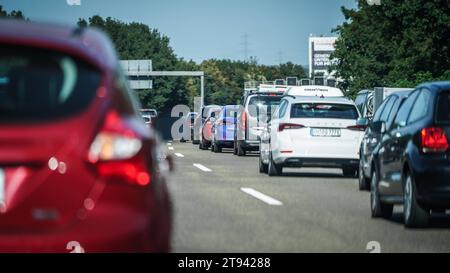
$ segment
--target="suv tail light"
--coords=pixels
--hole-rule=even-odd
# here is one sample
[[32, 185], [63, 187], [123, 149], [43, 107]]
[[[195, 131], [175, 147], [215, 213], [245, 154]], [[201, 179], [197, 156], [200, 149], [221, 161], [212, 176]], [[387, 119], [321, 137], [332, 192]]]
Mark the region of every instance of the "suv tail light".
[[281, 123], [278, 128], [278, 132], [282, 132], [283, 130], [294, 129], [300, 129], [305, 127], [304, 125], [288, 123]]
[[89, 149], [88, 160], [95, 165], [99, 174], [104, 178], [109, 178], [123, 180], [129, 183], [145, 186], [150, 183], [150, 175], [147, 170], [145, 161], [138, 155], [142, 148], [143, 144], [141, 139], [136, 135], [134, 131], [128, 128], [117, 112], [111, 111], [106, 116], [104, 125], [95, 138]]
[[242, 129], [245, 133], [247, 126], [247, 114], [244, 110], [242, 117]]
[[365, 131], [366, 127], [367, 126], [359, 125], [355, 125], [351, 126], [348, 126], [347, 129], [355, 131]]
[[423, 152], [426, 153], [441, 153], [447, 151], [449, 146], [448, 144], [447, 137], [445, 132], [442, 128], [436, 127], [429, 127], [431, 128], [426, 128], [421, 130], [421, 147]]

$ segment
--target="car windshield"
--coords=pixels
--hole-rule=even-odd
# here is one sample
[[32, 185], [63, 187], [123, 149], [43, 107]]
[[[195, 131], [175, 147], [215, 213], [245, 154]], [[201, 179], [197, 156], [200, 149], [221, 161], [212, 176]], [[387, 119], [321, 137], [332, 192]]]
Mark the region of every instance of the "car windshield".
[[150, 116], [156, 116], [156, 111], [152, 110], [144, 110], [142, 111], [141, 111], [143, 115]]
[[280, 103], [282, 97], [278, 96], [254, 96], [250, 98], [248, 106], [248, 111], [250, 116], [253, 117], [259, 117], [265, 113], [272, 114], [274, 113]]
[[356, 108], [354, 105], [344, 104], [320, 103], [298, 103], [293, 105], [291, 109], [291, 118], [318, 118], [341, 119], [357, 119], [359, 116]]
[[93, 97], [100, 83], [101, 73], [94, 68], [70, 56], [53, 51], [17, 46], [0, 45], [0, 118], [1, 122], [31, 121], [51, 119], [69, 115], [86, 108]]

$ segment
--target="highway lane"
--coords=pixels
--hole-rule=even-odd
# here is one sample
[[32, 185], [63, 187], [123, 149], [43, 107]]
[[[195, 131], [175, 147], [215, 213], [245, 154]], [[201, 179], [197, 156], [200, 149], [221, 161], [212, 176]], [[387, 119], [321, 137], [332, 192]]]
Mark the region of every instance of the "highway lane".
[[281, 177], [269, 177], [258, 172], [258, 154], [242, 157], [233, 156], [231, 150], [219, 154], [200, 150], [190, 143], [180, 143], [174, 142], [171, 146], [175, 155], [176, 170], [172, 177], [170, 185], [175, 212], [173, 241], [173, 252], [366, 252], [367, 243], [374, 240], [380, 243], [382, 252], [450, 252], [450, 218], [440, 217], [434, 219], [431, 227], [425, 229], [409, 230], [404, 228], [402, 222], [402, 207], [396, 208], [393, 220], [371, 219], [369, 205], [369, 193], [358, 191], [356, 179], [343, 178], [340, 170], [326, 169], [288, 169], [288, 173]]

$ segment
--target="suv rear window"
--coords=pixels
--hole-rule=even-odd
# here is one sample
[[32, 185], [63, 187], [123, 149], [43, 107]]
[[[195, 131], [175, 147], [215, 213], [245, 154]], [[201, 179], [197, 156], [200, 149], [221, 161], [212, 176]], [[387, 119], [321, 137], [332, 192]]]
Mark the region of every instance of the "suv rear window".
[[248, 111], [250, 116], [253, 117], [257, 117], [263, 113], [270, 114], [268, 113], [273, 114], [274, 112], [277, 108], [281, 101], [281, 96], [265, 96], [258, 95], [250, 98], [248, 106]]
[[440, 94], [438, 99], [437, 116], [437, 122], [444, 123], [450, 123], [450, 91], [445, 91]]
[[52, 51], [27, 47], [0, 45], [0, 122], [14, 122], [19, 121], [24, 122], [53, 119], [73, 114], [87, 107], [100, 84], [101, 74], [97, 69], [68, 55]]
[[356, 108], [354, 105], [342, 104], [318, 103], [300, 103], [296, 104], [293, 104], [291, 108], [291, 118], [319, 118], [342, 119], [358, 119], [359, 116]]

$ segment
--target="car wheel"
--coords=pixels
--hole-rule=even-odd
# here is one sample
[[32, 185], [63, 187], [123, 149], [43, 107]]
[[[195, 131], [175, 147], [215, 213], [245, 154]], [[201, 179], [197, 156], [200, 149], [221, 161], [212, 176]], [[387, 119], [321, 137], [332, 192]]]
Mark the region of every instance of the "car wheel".
[[260, 151], [259, 162], [259, 172], [262, 173], [267, 173], [268, 171], [268, 165], [263, 163], [262, 158], [261, 152]]
[[238, 143], [237, 144], [237, 155], [240, 156], [245, 156], [246, 154], [246, 152], [244, 148]]
[[376, 170], [372, 171], [371, 187], [370, 198], [371, 210], [371, 214], [373, 218], [382, 217], [388, 219], [392, 217], [393, 209], [393, 205], [391, 204], [386, 204], [380, 201], [380, 195], [378, 187], [379, 181], [378, 174]]
[[211, 149], [215, 152], [213, 153], [220, 153], [222, 152], [222, 148], [216, 143], [213, 143], [213, 145]]
[[407, 172], [405, 176], [404, 187], [404, 223], [406, 227], [412, 227], [410, 228], [419, 227], [423, 227], [427, 225], [429, 220], [430, 214], [427, 210], [423, 208], [417, 203], [415, 186], [413, 182], [412, 176]]
[[360, 160], [358, 172], [359, 188], [360, 191], [364, 191], [369, 189], [368, 179], [365, 177], [364, 173], [362, 160]]
[[204, 144], [203, 141], [199, 141], [199, 149], [201, 150], [205, 150]]
[[343, 175], [346, 177], [352, 178], [356, 177], [357, 173], [357, 170], [355, 168], [349, 167], [345, 167], [341, 170], [343, 171]]
[[268, 171], [269, 176], [278, 176], [282, 175], [282, 166], [277, 165], [273, 160], [272, 152], [270, 152], [270, 156], [269, 160]]

